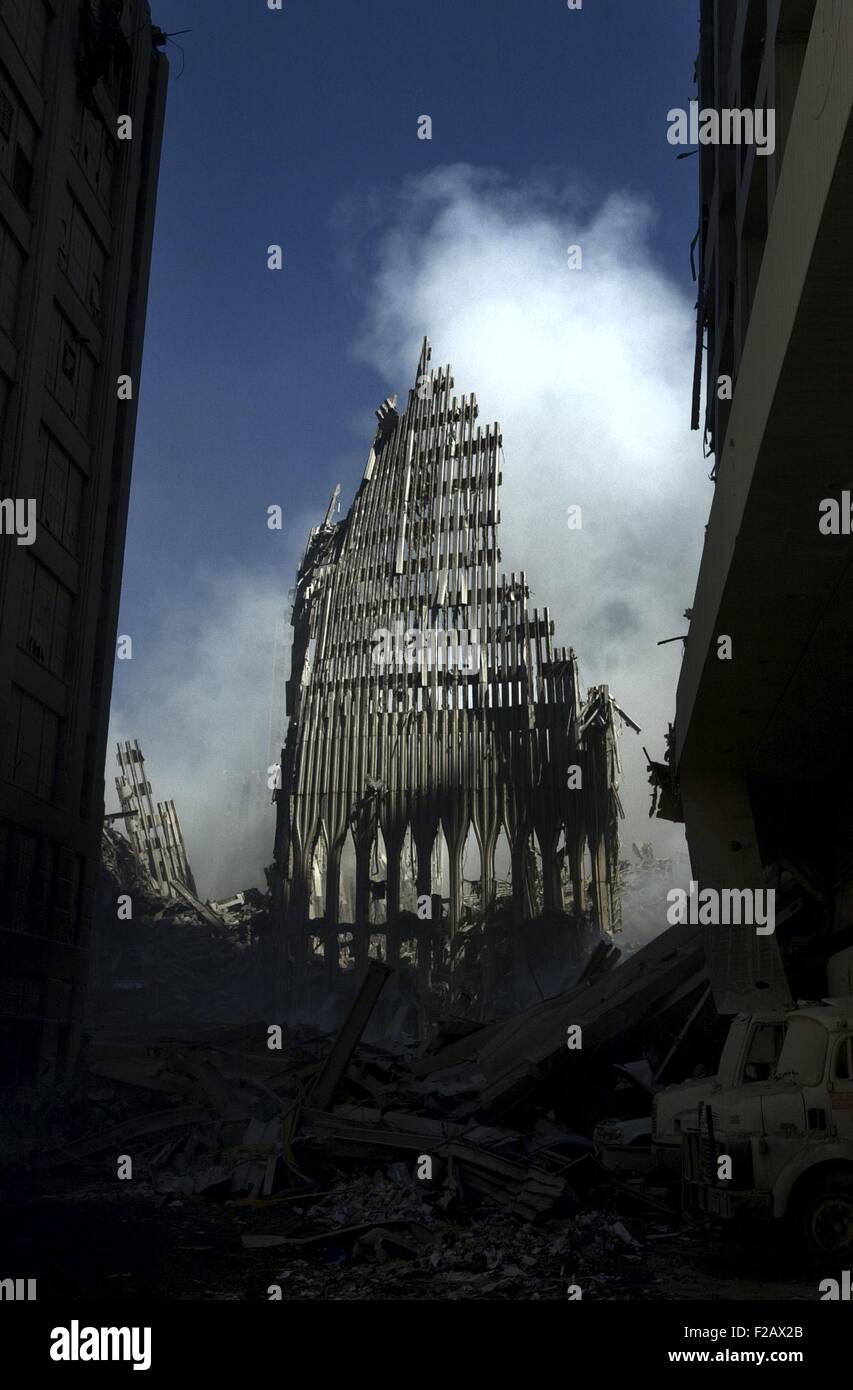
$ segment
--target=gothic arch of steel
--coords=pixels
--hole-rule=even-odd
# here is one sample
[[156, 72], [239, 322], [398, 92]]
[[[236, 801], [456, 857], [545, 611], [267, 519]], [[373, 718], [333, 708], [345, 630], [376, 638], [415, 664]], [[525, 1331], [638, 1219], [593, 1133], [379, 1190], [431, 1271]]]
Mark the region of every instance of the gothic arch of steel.
[[[288, 728], [282, 757], [272, 881], [278, 936], [289, 939], [277, 958], [281, 969], [289, 960], [290, 990], [298, 992], [308, 930], [334, 938], [339, 924], [341, 850], [351, 829], [356, 851], [355, 927], [369, 923], [371, 847], [380, 826], [387, 851], [386, 890], [389, 956], [395, 956], [394, 924], [400, 912], [401, 858], [407, 830], [417, 846], [417, 895], [433, 894], [432, 849], [440, 827], [447, 844], [450, 886], [444, 929], [453, 941], [462, 908], [462, 853], [471, 826], [480, 849], [482, 903], [490, 902], [494, 888], [493, 855], [501, 828], [505, 826], [511, 850], [513, 899], [519, 916], [524, 916], [525, 850], [534, 831], [541, 849], [544, 907], [562, 908], [560, 860], [564, 851], [578, 908], [587, 908], [583, 847], [590, 849], [593, 918], [605, 935], [618, 926], [618, 769], [613, 704], [606, 686], [595, 687], [582, 699], [575, 653], [552, 645], [553, 626], [548, 609], [527, 611], [528, 589], [524, 573], [501, 574], [499, 540], [502, 441], [499, 425], [480, 426], [475, 396], [454, 396], [451, 368], [430, 369], [431, 351], [425, 339], [406, 409], [398, 414], [394, 397], [377, 410], [378, 428], [353, 505], [343, 521], [332, 521], [337, 491], [322, 526], [312, 530], [295, 582], [291, 675], [287, 685]], [[467, 644], [467, 662], [407, 661], [399, 646], [400, 634], [455, 630]], [[324, 919], [307, 920], [315, 843], [324, 838], [327, 849]], [[395, 659], [381, 663], [380, 631], [398, 635]], [[581, 768], [581, 789], [569, 785], [572, 767]]]

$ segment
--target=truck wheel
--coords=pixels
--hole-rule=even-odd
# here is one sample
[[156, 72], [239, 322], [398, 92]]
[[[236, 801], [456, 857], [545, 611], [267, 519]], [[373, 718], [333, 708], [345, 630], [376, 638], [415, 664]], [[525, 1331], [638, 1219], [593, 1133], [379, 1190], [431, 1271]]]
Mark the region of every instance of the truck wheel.
[[808, 1248], [813, 1254], [821, 1256], [845, 1256], [853, 1251], [853, 1173], [847, 1172], [829, 1173], [824, 1181], [806, 1192], [800, 1208], [801, 1226]]

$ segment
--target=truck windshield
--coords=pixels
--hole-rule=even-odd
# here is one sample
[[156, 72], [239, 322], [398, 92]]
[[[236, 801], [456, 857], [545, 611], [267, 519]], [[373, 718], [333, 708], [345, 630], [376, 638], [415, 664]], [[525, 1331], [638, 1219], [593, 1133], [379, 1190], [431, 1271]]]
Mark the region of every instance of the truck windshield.
[[756, 1024], [749, 1046], [749, 1050], [744, 1067], [744, 1082], [766, 1081], [773, 1075], [782, 1044], [785, 1030], [783, 1024]]
[[791, 1018], [776, 1069], [776, 1077], [793, 1079], [803, 1085], [817, 1085], [823, 1077], [827, 1043], [826, 1031], [816, 1020], [805, 1018]]

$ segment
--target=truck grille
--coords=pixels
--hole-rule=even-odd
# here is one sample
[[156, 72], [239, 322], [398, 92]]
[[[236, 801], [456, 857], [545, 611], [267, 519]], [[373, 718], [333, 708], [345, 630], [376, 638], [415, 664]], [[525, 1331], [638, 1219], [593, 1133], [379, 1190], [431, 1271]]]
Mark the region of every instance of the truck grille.
[[714, 1133], [713, 1110], [707, 1104], [704, 1108], [704, 1113], [700, 1119], [700, 1168], [702, 1180], [710, 1184], [716, 1182], [717, 1170], [717, 1151]]
[[[715, 1131], [714, 1116], [711, 1107], [705, 1105], [699, 1119], [699, 1133], [695, 1136], [696, 1146], [689, 1158], [690, 1177], [712, 1186], [718, 1186], [734, 1190], [748, 1190], [754, 1185], [753, 1157], [751, 1143], [742, 1139], [724, 1142], [718, 1139]], [[732, 1177], [722, 1181], [718, 1179], [718, 1158], [725, 1153], [732, 1161]]]

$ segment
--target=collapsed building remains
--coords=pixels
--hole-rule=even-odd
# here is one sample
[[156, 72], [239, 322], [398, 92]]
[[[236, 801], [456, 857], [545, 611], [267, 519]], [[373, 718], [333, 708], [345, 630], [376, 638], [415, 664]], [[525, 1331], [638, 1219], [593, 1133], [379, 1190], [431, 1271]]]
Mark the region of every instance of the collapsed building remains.
[[114, 780], [122, 811], [105, 819], [124, 819], [129, 838], [142, 863], [146, 865], [160, 892], [165, 896], [181, 896], [182, 890], [188, 890], [193, 896], [197, 896], [196, 884], [190, 867], [174, 802], [153, 803], [152, 787], [145, 774], [144, 759], [138, 740], [117, 744], [117, 757], [121, 775]]
[[155, 803], [138, 740], [117, 744], [119, 770], [116, 785], [121, 810], [105, 816], [99, 881], [94, 908], [85, 1026], [90, 1032], [119, 1026], [132, 1034], [207, 1022], [221, 1024], [252, 1016], [259, 987], [258, 937], [268, 928], [268, 898], [250, 887], [219, 901], [201, 901], [190, 867], [174, 802]]
[[165, 893], [133, 843], [108, 824], [103, 831], [101, 871], [93, 918], [85, 1020], [87, 1035], [96, 1037], [109, 1028], [130, 1039], [217, 1024], [221, 1026], [253, 1016], [258, 988], [258, 960], [253, 945], [266, 920], [265, 899], [253, 890], [237, 895], [227, 911], [198, 899], [189, 891]]
[[[529, 590], [523, 573], [501, 574], [499, 539], [502, 439], [499, 425], [480, 426], [475, 395], [456, 397], [451, 369], [430, 369], [431, 348], [425, 339], [405, 411], [398, 413], [395, 396], [384, 402], [360, 487], [347, 517], [334, 523], [339, 487], [321, 526], [311, 531], [295, 588], [291, 674], [287, 686], [288, 726], [280, 769], [274, 866], [269, 870], [277, 923], [270, 971], [280, 1004], [303, 1008], [310, 976], [319, 974], [323, 991], [336, 990], [350, 953], [360, 975], [370, 955], [381, 955], [393, 969], [408, 960], [421, 998], [440, 981], [451, 1002], [467, 997], [483, 1017], [493, 1011], [499, 970], [488, 927], [498, 905], [503, 852], [515, 951], [523, 949], [522, 924], [538, 917], [563, 918], [565, 950], [571, 951], [572, 919], [609, 936], [619, 928], [617, 708], [605, 685], [582, 697], [575, 652], [551, 645], [554, 628], [547, 609], [528, 611]], [[463, 873], [466, 850], [477, 864], [467, 901]], [[350, 892], [343, 866], [350, 835], [355, 892]], [[477, 946], [482, 966], [473, 988], [465, 975]], [[571, 899], [564, 903], [563, 867]]]

